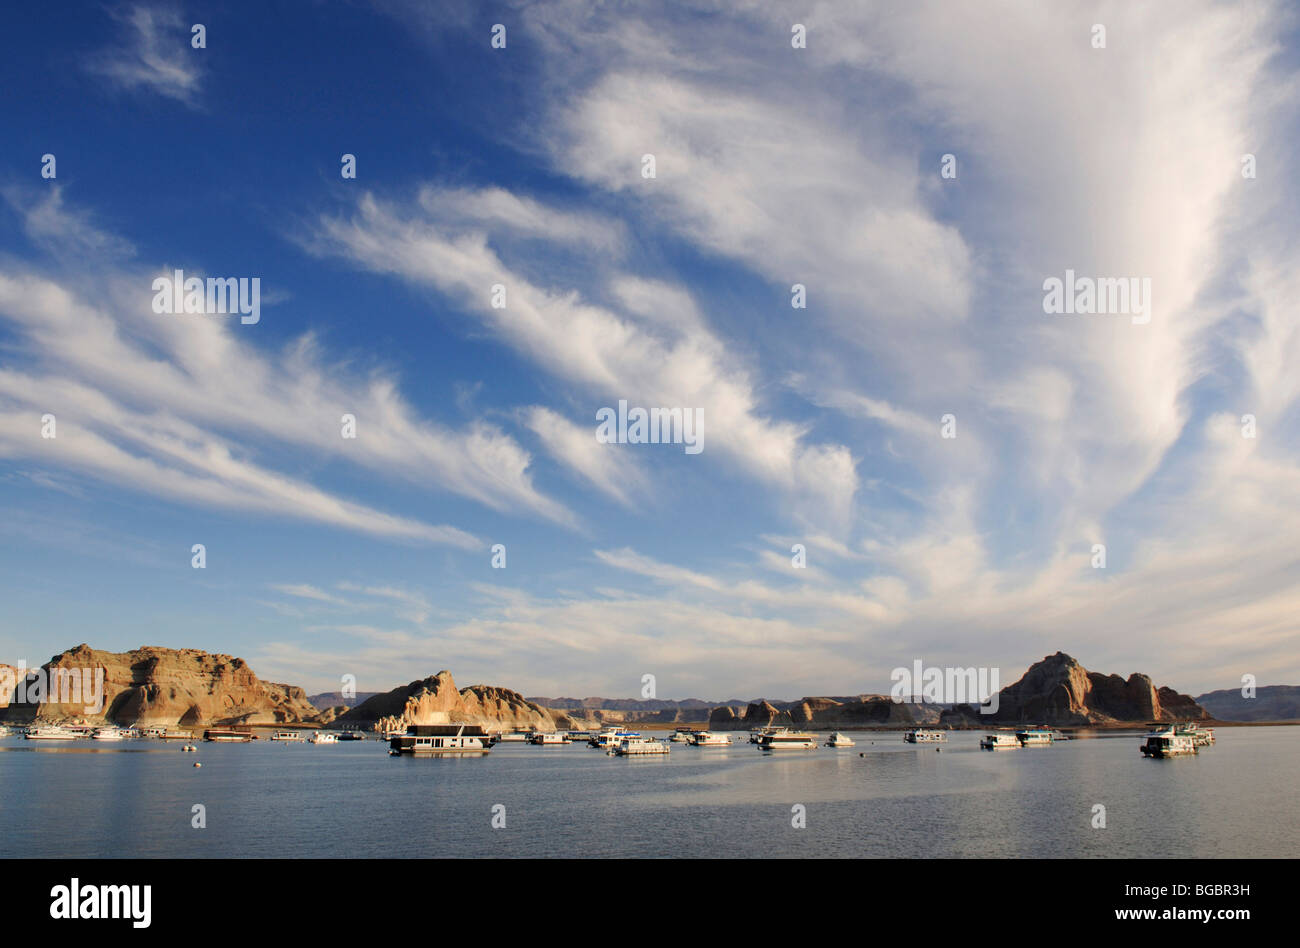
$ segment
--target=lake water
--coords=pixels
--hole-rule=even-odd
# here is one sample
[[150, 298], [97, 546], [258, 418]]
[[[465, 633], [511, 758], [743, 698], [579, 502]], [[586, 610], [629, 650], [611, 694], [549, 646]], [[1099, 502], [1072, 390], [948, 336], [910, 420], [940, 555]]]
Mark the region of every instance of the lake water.
[[[1045, 747], [989, 752], [978, 749], [979, 732], [955, 732], [941, 748], [903, 744], [900, 733], [854, 733], [854, 748], [766, 753], [746, 743], [713, 750], [674, 744], [668, 758], [613, 758], [584, 744], [549, 747], [506, 744], [479, 758], [391, 758], [380, 740], [317, 746], [260, 741], [246, 745], [199, 744], [198, 754], [183, 753], [175, 743], [136, 741], [104, 747], [89, 741], [57, 744], [0, 738], [0, 856], [9, 857], [614, 857], [1293, 857], [1300, 853], [1300, 727], [1218, 728], [1218, 743], [1189, 758], [1150, 761], [1139, 754], [1139, 733], [1098, 735]], [[191, 827], [193, 805], [206, 808], [206, 829]], [[505, 829], [492, 829], [493, 806], [505, 805]], [[806, 808], [806, 828], [791, 827], [796, 803]], [[1106, 828], [1092, 828], [1095, 804], [1105, 805]]]

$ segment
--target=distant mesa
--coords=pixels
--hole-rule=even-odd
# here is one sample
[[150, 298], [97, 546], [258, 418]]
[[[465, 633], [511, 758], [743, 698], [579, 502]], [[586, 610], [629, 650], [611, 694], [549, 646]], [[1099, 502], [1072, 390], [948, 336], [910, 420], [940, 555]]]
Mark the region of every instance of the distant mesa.
[[1229, 689], [1210, 692], [1197, 697], [1195, 702], [1203, 707], [1216, 719], [1222, 721], [1257, 722], [1300, 721], [1300, 686], [1258, 686], [1252, 699], [1244, 697], [1239, 689]]
[[884, 695], [861, 695], [852, 697], [806, 697], [794, 702], [773, 702], [762, 700], [749, 703], [742, 712], [737, 708], [725, 706], [712, 709], [707, 725], [713, 730], [748, 730], [770, 726], [798, 726], [819, 728], [908, 726], [938, 723], [941, 711], [937, 706], [908, 702], [898, 703]]
[[976, 726], [994, 724], [1038, 723], [1056, 726], [1101, 726], [1142, 723], [1211, 720], [1211, 715], [1194, 700], [1167, 687], [1156, 688], [1148, 675], [1135, 673], [1126, 680], [1119, 676], [1090, 672], [1069, 655], [1058, 651], [1031, 666], [1020, 680], [1000, 691], [996, 713], [980, 714], [978, 709], [965, 704], [942, 712], [941, 723], [956, 726]]
[[345, 709], [350, 709], [381, 692], [358, 692], [351, 696], [347, 696], [340, 692], [325, 692], [308, 696], [308, 701], [315, 707], [321, 711], [325, 711], [341, 707]]

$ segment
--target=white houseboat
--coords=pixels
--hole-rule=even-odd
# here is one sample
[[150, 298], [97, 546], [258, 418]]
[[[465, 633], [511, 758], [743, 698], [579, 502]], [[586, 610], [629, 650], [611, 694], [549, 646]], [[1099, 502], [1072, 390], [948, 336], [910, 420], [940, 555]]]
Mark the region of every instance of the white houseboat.
[[692, 735], [696, 732], [696, 729], [691, 727], [677, 727], [669, 739], [673, 743], [690, 743]]
[[1160, 758], [1198, 754], [1198, 749], [1194, 739], [1190, 734], [1181, 733], [1172, 727], [1148, 734], [1144, 743], [1140, 748], [1142, 755], [1154, 758]]
[[987, 750], [1016, 749], [1021, 746], [1020, 739], [1012, 732], [996, 732], [985, 735], [980, 742], [980, 748]]
[[283, 730], [274, 732], [271, 736], [269, 740], [280, 742], [305, 742], [305, 738], [300, 732], [294, 731]]
[[621, 741], [613, 748], [612, 753], [619, 756], [648, 756], [667, 755], [670, 751], [669, 743], [646, 737], [636, 737]]
[[827, 741], [825, 746], [832, 747], [851, 747], [855, 746], [855, 742], [846, 735], [841, 732], [833, 732]]
[[32, 726], [27, 729], [24, 736], [29, 740], [74, 740], [81, 735], [71, 729], [57, 725], [46, 725], [44, 726]]
[[916, 744], [925, 743], [942, 743], [947, 741], [947, 735], [945, 731], [931, 728], [915, 728], [905, 733], [904, 738], [905, 742]]
[[317, 731], [310, 739], [309, 743], [318, 744], [337, 744], [339, 739], [336, 733], [324, 731]]
[[250, 729], [239, 728], [212, 728], [204, 731], [204, 741], [230, 743], [246, 743], [257, 738]]
[[688, 741], [692, 746], [705, 747], [730, 746], [731, 742], [730, 737], [722, 734], [717, 734], [707, 731], [697, 731], [692, 734]]
[[1042, 746], [1054, 743], [1055, 736], [1053, 731], [1044, 727], [1033, 727], [1019, 730], [1014, 733], [1022, 746]]
[[115, 727], [105, 727], [95, 730], [91, 738], [98, 741], [121, 741], [127, 739], [130, 735], [126, 733], [123, 729]]
[[1175, 726], [1175, 733], [1192, 737], [1195, 746], [1202, 747], [1213, 745], [1215, 741], [1214, 730], [1190, 724]]
[[415, 756], [474, 755], [488, 753], [494, 743], [491, 736], [481, 726], [466, 724], [434, 724], [430, 725], [412, 725], [407, 732], [390, 738], [390, 755], [396, 756], [406, 754]]
[[620, 727], [609, 727], [603, 729], [591, 739], [590, 744], [599, 749], [612, 750], [625, 741], [641, 739], [642, 735], [638, 732], [628, 731]]
[[529, 743], [534, 745], [545, 746], [562, 745], [572, 743], [567, 734], [555, 732], [553, 733], [539, 732], [531, 736]]
[[762, 750], [786, 750], [815, 749], [819, 746], [814, 735], [804, 732], [797, 732], [782, 728], [761, 735], [758, 745]]

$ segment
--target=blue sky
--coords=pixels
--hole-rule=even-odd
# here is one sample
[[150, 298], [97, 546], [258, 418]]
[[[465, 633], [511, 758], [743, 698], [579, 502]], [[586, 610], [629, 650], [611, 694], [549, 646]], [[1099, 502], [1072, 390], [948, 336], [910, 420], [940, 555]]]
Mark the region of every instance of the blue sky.
[[[12, 11], [1, 43], [0, 244], [0, 660], [38, 662], [81, 641], [118, 651], [149, 643], [241, 654], [262, 677], [333, 691], [345, 673], [373, 691], [440, 670], [537, 694], [635, 696], [650, 673], [662, 698], [886, 692], [891, 668], [927, 663], [1002, 667], [1004, 683], [1058, 648], [1097, 671], [1146, 673], [1183, 691], [1295, 681], [1300, 529], [1295, 231], [1295, 23], [1285, 5], [887, 5], [677, 4], [332, 4], [80, 5]], [[151, 312], [152, 279], [177, 267], [192, 275], [261, 279], [261, 321]], [[1043, 281], [1069, 269], [1091, 276], [1151, 278], [1152, 319], [1043, 313]], [[619, 403], [700, 410], [706, 448], [596, 443], [596, 411]], [[341, 413], [356, 414], [358, 438], [340, 437]], [[791, 284], [807, 286], [808, 308], [791, 308]], [[791, 48], [793, 22], [807, 26], [807, 49]], [[193, 543], [206, 545], [207, 568], [190, 568]], [[340, 177], [342, 154], [356, 155], [357, 178]], [[488, 303], [494, 283], [508, 288], [505, 310]], [[40, 438], [44, 413], [57, 417], [58, 437]], [[189, 45], [194, 23], [206, 26], [206, 49]], [[957, 178], [940, 176], [943, 155], [956, 155]]]

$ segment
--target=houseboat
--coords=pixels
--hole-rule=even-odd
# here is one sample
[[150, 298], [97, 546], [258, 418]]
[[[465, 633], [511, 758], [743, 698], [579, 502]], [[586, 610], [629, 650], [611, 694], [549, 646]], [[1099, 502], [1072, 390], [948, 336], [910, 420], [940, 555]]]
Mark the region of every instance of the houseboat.
[[253, 741], [256, 737], [251, 730], [236, 728], [215, 728], [205, 730], [203, 737], [205, 741], [216, 742], [231, 742], [244, 743]]
[[717, 734], [707, 731], [697, 731], [692, 734], [688, 741], [692, 746], [705, 747], [730, 746], [731, 742], [730, 737], [725, 735]]
[[811, 733], [791, 731], [783, 727], [761, 735], [758, 745], [763, 750], [817, 749], [818, 745], [816, 738]]
[[520, 743], [529, 742], [534, 735], [532, 730], [516, 730], [501, 733], [497, 739], [500, 742], [505, 743], [518, 742]]
[[294, 731], [283, 730], [274, 732], [271, 736], [269, 740], [280, 742], [305, 742], [305, 738], [300, 732]]
[[749, 736], [749, 742], [755, 744], [761, 744], [764, 736], [774, 734], [788, 732], [788, 727], [771, 725], [751, 730]]
[[1033, 727], [1019, 730], [1014, 733], [1022, 746], [1043, 746], [1053, 744], [1055, 736], [1053, 731], [1044, 727]]
[[582, 730], [569, 730], [567, 735], [571, 743], [589, 742], [592, 736], [591, 732]]
[[915, 728], [905, 733], [904, 738], [905, 742], [916, 744], [927, 743], [942, 743], [947, 741], [947, 735], [945, 731], [931, 728]]
[[14, 733], [13, 729], [5, 725], [0, 725], [0, 737], [5, 737], [10, 736]]
[[159, 734], [155, 735], [158, 739], [165, 740], [192, 740], [194, 737], [193, 731], [186, 729], [163, 728]]
[[834, 732], [826, 742], [825, 746], [832, 747], [851, 747], [855, 746], [855, 742], [846, 735], [840, 732]]
[[1014, 749], [1021, 747], [1020, 739], [1012, 732], [998, 732], [985, 735], [980, 742], [980, 748], [987, 750]]
[[677, 727], [669, 739], [673, 743], [690, 743], [692, 735], [695, 733], [696, 729], [691, 727]]
[[1147, 734], [1145, 743], [1140, 748], [1142, 755], [1154, 758], [1162, 758], [1198, 754], [1198, 748], [1192, 735], [1180, 733], [1175, 728], [1169, 728], [1164, 730]]
[[488, 753], [494, 742], [491, 736], [480, 725], [462, 724], [432, 724], [428, 725], [412, 725], [407, 732], [390, 738], [390, 755], [395, 756], [408, 754], [417, 757], [453, 755], [479, 755]]
[[77, 732], [65, 727], [57, 725], [46, 725], [42, 726], [32, 726], [27, 729], [24, 736], [29, 740], [73, 740], [81, 736]]
[[315, 744], [337, 744], [339, 740], [339, 736], [331, 732], [322, 731], [318, 731], [310, 738], [309, 742]]
[[534, 745], [545, 746], [562, 745], [572, 743], [567, 734], [555, 732], [554, 733], [539, 732], [531, 736], [529, 743]]
[[603, 729], [591, 739], [591, 745], [599, 749], [612, 750], [624, 741], [637, 740], [643, 736], [639, 733], [625, 730], [621, 727], [609, 727]]
[[667, 755], [671, 751], [668, 743], [640, 736], [621, 741], [611, 751], [614, 755], [623, 756]]
[[126, 739], [130, 736], [123, 729], [115, 727], [105, 727], [95, 730], [91, 738], [98, 741], [121, 741]]
[[363, 741], [367, 739], [363, 732], [351, 730], [344, 731], [337, 736], [340, 741]]
[[1214, 730], [1190, 724], [1175, 726], [1175, 733], [1192, 737], [1195, 746], [1202, 747], [1213, 745], [1215, 741]]

